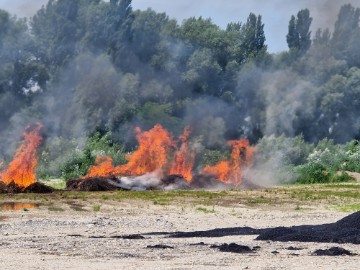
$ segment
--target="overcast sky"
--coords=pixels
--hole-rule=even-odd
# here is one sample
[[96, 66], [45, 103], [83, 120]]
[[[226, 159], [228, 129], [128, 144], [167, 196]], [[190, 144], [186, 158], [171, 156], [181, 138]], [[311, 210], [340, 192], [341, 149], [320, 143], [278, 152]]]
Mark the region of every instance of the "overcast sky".
[[[134, 9], [145, 9], [149, 7], [159, 12], [166, 12], [171, 18], [175, 18], [180, 22], [184, 19], [194, 16], [196, 17], [201, 16], [206, 18], [211, 17], [212, 21], [223, 28], [230, 22], [245, 22], [250, 12], [262, 15], [265, 26], [265, 33], [267, 40], [268, 47], [270, 52], [276, 52], [287, 49], [286, 38], [288, 23], [291, 16], [304, 8], [309, 8], [312, 17], [314, 18], [312, 28], [314, 33], [317, 28], [332, 27], [336, 19], [338, 11], [343, 4], [351, 3], [356, 7], [360, 7], [360, 0], [177, 0], [133, 0], [132, 5]], [[31, 16], [48, 0], [0, 0], [0, 8], [8, 11], [21, 17], [27, 16]]]

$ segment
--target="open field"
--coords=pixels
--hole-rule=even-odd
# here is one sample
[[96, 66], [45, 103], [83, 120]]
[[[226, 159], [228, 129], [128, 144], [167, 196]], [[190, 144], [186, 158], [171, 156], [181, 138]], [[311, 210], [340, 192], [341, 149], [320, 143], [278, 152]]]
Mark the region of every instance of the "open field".
[[[360, 183], [342, 184], [280, 187], [262, 190], [226, 191], [174, 191], [168, 192], [158, 191], [130, 192], [124, 191], [91, 193], [58, 191], [50, 195], [39, 194], [0, 194], [0, 204], [3, 209], [0, 213], [0, 244], [3, 255], [0, 262], [0, 269], [112, 269], [252, 269], [354, 269], [358, 267], [359, 256], [320, 257], [311, 255], [315, 250], [337, 246], [342, 247], [354, 253], [360, 254], [360, 245], [342, 244], [259, 241], [254, 239], [258, 236], [233, 233], [249, 227], [258, 229], [281, 226], [310, 225], [334, 222], [353, 212], [360, 210]], [[254, 251], [244, 254], [222, 252], [210, 245], [220, 245], [233, 243], [249, 246]], [[186, 237], [173, 237], [173, 232], [194, 232], [197, 231], [208, 231], [208, 233]], [[223, 229], [220, 235], [208, 234], [214, 229]], [[6, 210], [17, 207], [18, 211]]]

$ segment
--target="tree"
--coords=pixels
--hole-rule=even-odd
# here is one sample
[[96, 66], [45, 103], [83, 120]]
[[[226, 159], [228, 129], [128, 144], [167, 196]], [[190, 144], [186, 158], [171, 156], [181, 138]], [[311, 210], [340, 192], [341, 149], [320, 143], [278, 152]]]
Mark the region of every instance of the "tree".
[[334, 32], [331, 41], [331, 43], [335, 56], [340, 59], [345, 59], [351, 66], [356, 65], [360, 66], [360, 55], [358, 47], [359, 38], [360, 34], [359, 22], [360, 16], [360, 8], [354, 8], [350, 3], [341, 7], [337, 20], [335, 24]]
[[296, 49], [301, 52], [305, 52], [310, 48], [311, 44], [311, 33], [309, 30], [311, 25], [312, 19], [310, 16], [310, 13], [308, 9], [304, 9], [299, 11], [296, 19], [293, 15], [289, 22], [288, 32], [287, 37], [287, 42], [290, 49]]
[[251, 13], [249, 14], [246, 24], [242, 28], [243, 36], [243, 40], [241, 46], [246, 58], [251, 58], [257, 56], [261, 51], [266, 50], [267, 46], [265, 44], [264, 24], [262, 23], [262, 19], [261, 15], [256, 16], [255, 14]]

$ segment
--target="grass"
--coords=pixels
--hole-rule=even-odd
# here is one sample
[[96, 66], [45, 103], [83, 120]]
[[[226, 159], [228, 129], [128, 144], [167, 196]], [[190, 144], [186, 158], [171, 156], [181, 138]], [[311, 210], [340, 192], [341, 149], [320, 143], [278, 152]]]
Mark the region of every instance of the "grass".
[[63, 179], [48, 179], [50, 180], [46, 180], [40, 181], [43, 183], [55, 189], [65, 189], [66, 185], [66, 181]]
[[345, 204], [337, 206], [336, 209], [343, 212], [355, 212], [360, 211], [360, 203], [354, 203], [350, 204]]
[[215, 209], [213, 208], [214, 209], [210, 209], [202, 207], [198, 207], [194, 210], [205, 213], [216, 213]]
[[48, 210], [54, 212], [62, 212], [66, 210], [60, 207], [54, 207], [50, 206], [52, 207], [48, 207]]
[[360, 208], [359, 204], [360, 196], [360, 183], [342, 183], [338, 184], [290, 185], [262, 190], [235, 190], [217, 191], [195, 190], [163, 191], [126, 191], [92, 192], [58, 191], [51, 194], [0, 194], [0, 202], [13, 201], [28, 201], [48, 205], [50, 211], [66, 211], [61, 208], [62, 203], [67, 205], [75, 211], [84, 211], [83, 207], [89, 207], [95, 212], [100, 211], [101, 205], [113, 202], [130, 202], [131, 204], [139, 202], [145, 202], [145, 205], [154, 205], [163, 206], [174, 205], [184, 208], [196, 206], [197, 211], [209, 212], [213, 205], [232, 208], [241, 207], [273, 207], [293, 205], [293, 209], [298, 210], [296, 206], [301, 204], [301, 209], [309, 207], [327, 207], [341, 211], [356, 211]]

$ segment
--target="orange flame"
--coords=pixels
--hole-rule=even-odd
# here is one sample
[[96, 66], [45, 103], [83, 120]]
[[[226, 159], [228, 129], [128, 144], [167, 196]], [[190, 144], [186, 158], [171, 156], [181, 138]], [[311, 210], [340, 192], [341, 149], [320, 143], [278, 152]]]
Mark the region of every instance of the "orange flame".
[[39, 122], [34, 126], [29, 126], [24, 133], [24, 141], [17, 150], [13, 159], [6, 170], [0, 173], [0, 179], [6, 184], [10, 184], [13, 180], [19, 187], [26, 187], [36, 182], [36, 176], [35, 169], [36, 171], [37, 162], [36, 151], [42, 140], [42, 136], [40, 135], [40, 131], [43, 127]]
[[176, 148], [176, 144], [168, 131], [159, 124], [157, 124], [151, 130], [142, 132], [140, 128], [136, 128], [137, 138], [139, 145], [138, 149], [131, 154], [127, 156], [128, 164], [117, 166], [113, 166], [111, 157], [103, 156], [97, 157], [95, 165], [91, 166], [88, 173], [83, 178], [98, 176], [125, 175], [138, 176], [158, 170], [165, 171], [168, 164], [169, 158], [171, 155], [172, 149]]
[[89, 170], [86, 176], [82, 177], [85, 178], [90, 177], [94, 177], [109, 176], [114, 174], [115, 168], [112, 163], [112, 158], [104, 155], [100, 156], [98, 156], [95, 161], [95, 165], [90, 166]]
[[214, 175], [222, 181], [229, 184], [233, 184], [237, 186], [241, 183], [243, 175], [243, 170], [245, 166], [250, 166], [253, 156], [255, 148], [250, 146], [248, 139], [242, 139], [240, 140], [236, 140], [228, 141], [228, 143], [232, 148], [232, 152], [229, 160], [220, 161], [219, 163], [213, 166], [206, 166], [203, 170], [204, 173]]
[[182, 142], [182, 146], [181, 144], [180, 150], [176, 151], [173, 162], [172, 163], [169, 172], [169, 174], [178, 174], [183, 176], [187, 181], [191, 181], [192, 177], [192, 172], [194, 164], [195, 158], [195, 152], [190, 150], [189, 151], [188, 140], [191, 131], [190, 127], [186, 127], [183, 134], [179, 137]]
[[140, 128], [136, 128], [137, 133], [137, 139], [139, 143], [139, 146], [137, 150], [127, 157], [128, 163], [118, 168], [117, 171], [119, 174], [136, 175], [136, 176], [140, 175], [157, 170], [164, 170], [168, 162], [171, 151], [176, 145], [171, 136], [170, 133], [159, 124], [157, 124], [152, 129], [148, 131], [142, 132]]

